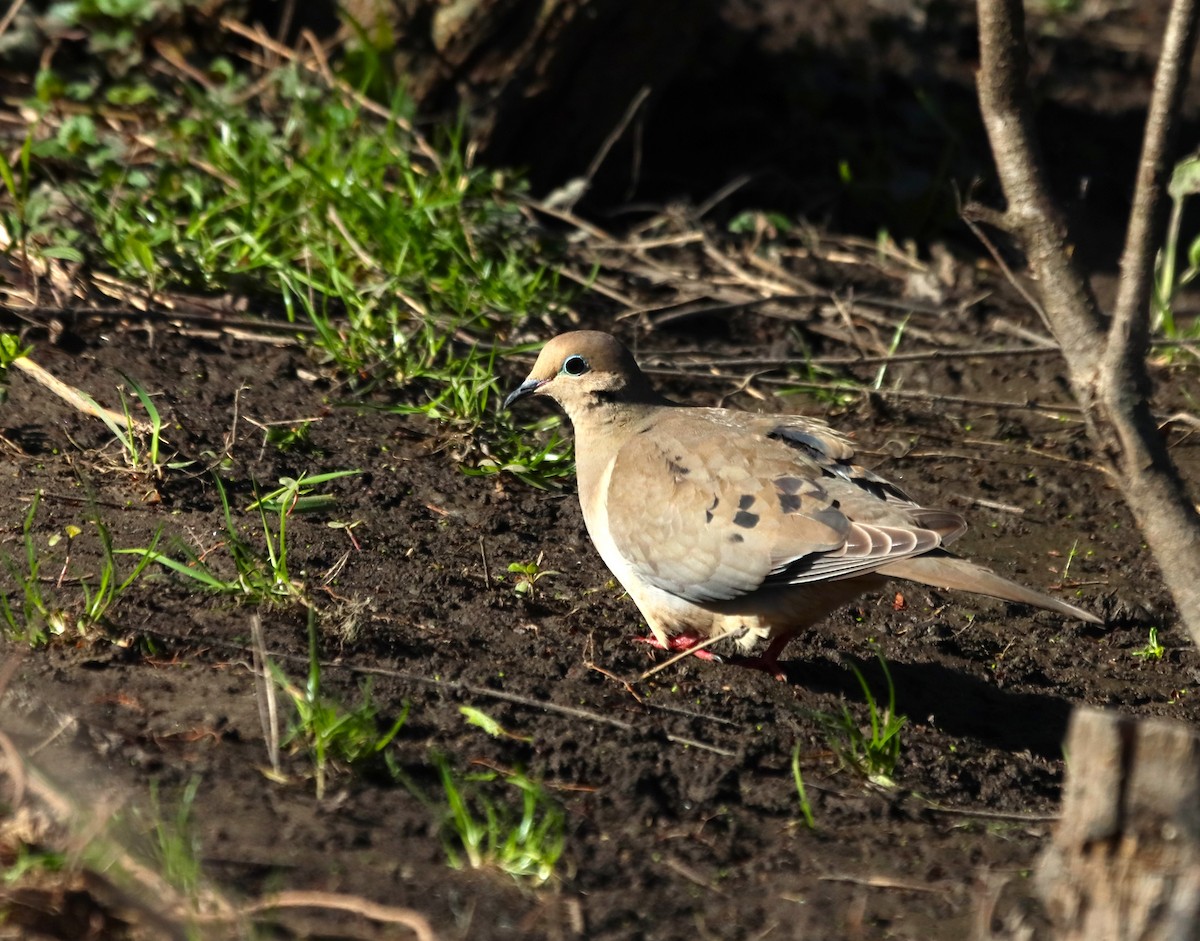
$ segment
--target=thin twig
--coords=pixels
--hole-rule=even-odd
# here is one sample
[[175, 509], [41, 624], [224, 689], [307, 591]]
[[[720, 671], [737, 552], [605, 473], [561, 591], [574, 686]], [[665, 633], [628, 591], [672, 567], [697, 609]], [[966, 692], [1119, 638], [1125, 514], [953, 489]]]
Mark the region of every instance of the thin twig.
[[623, 686], [628, 693], [641, 705], [645, 705], [643, 697], [637, 693], [630, 681], [600, 666], [589, 660], [585, 660], [584, 664], [590, 669]]
[[[343, 661], [320, 661], [318, 665], [323, 669], [348, 671], [356, 675], [375, 675], [428, 686], [432, 688], [453, 690], [475, 696], [507, 702], [521, 706], [611, 727], [627, 732], [646, 734], [672, 742], [710, 752], [725, 757], [736, 757], [736, 752], [705, 742], [647, 729], [643, 725], [623, 720], [601, 713], [454, 680], [441, 679], [388, 668], [354, 664]], [[207, 646], [249, 654], [253, 651], [246, 645], [217, 638], [204, 637], [203, 642]], [[281, 651], [264, 651], [264, 655], [278, 661], [308, 663], [308, 654], [293, 654]], [[187, 644], [195, 643], [195, 638], [156, 628], [152, 633], [157, 636]]]
[[628, 126], [651, 93], [651, 87], [643, 86], [637, 93], [627, 107], [617, 124], [607, 136], [594, 156], [585, 173], [585, 178], [590, 185], [612, 148], [624, 133]]
[[59, 379], [28, 357], [20, 357], [10, 364], [15, 367], [84, 414], [110, 421], [120, 427], [127, 428], [131, 425], [136, 430], [148, 434], [152, 430], [147, 423], [132, 419], [127, 419], [126, 415], [101, 407], [87, 394]]
[[662, 703], [648, 703], [646, 708], [656, 711], [668, 713], [702, 721], [707, 724], [721, 724], [739, 729], [743, 727], [740, 723], [723, 717], [670, 705]]
[[678, 653], [652, 668], [642, 673], [639, 677], [639, 681], [643, 681], [687, 657], [696, 655], [707, 648], [723, 640], [742, 636], [748, 630], [744, 627], [738, 627], [708, 638]]
[[257, 613], [251, 616], [252, 658], [256, 695], [260, 719], [267, 745], [269, 759], [273, 773], [278, 777], [281, 773], [278, 715], [274, 684], [266, 654], [265, 638], [261, 618]]
[[[335, 78], [331, 86], [362, 109], [386, 120], [391, 121], [411, 136], [421, 153], [435, 166], [441, 167], [441, 159], [420, 133], [406, 119], [372, 100], [343, 81]], [[326, 77], [322, 71], [320, 65], [315, 65], [295, 51], [275, 41], [261, 29], [251, 29], [233, 19], [222, 17], [219, 25], [230, 32], [258, 45], [263, 49], [299, 65], [305, 69]]]
[[688, 366], [699, 368], [726, 368], [779, 369], [803, 365], [830, 367], [845, 367], [883, 365], [948, 360], [959, 362], [965, 359], [1019, 357], [1062, 354], [1057, 347], [1004, 346], [1000, 347], [982, 347], [950, 350], [938, 349], [875, 356], [857, 355], [775, 358], [740, 357], [734, 358], [688, 359]]
[[427, 919], [415, 910], [380, 904], [361, 897], [340, 893], [312, 890], [290, 890], [270, 894], [240, 907], [236, 914], [240, 915], [271, 912], [283, 908], [312, 907], [353, 913], [377, 922], [402, 925], [409, 928], [420, 941], [436, 941], [436, 937]]
[[[1047, 328], [1051, 330], [1051, 324], [1043, 306], [1033, 293], [1028, 290], [1016, 275], [994, 243], [979, 226], [976, 220], [991, 221], [991, 211], [984, 207], [975, 205], [965, 208], [961, 216], [966, 225], [985, 248], [1009, 284], [1018, 292]], [[988, 223], [999, 225], [1004, 216], [996, 214], [996, 221]]]
[[[1061, 414], [1076, 415], [1083, 411], [1079, 405], [1071, 403], [1041, 403], [1035, 400], [1019, 401], [948, 395], [932, 391], [886, 389], [868, 390], [856, 385], [843, 382], [823, 382], [806, 380], [801, 378], [779, 378], [764, 376], [757, 380], [765, 385], [795, 389], [813, 389], [833, 391], [851, 395], [864, 395], [868, 394], [933, 402], [943, 405], [950, 404], [995, 409], [1025, 410], [1046, 412], [1056, 416]], [[642, 370], [652, 375], [685, 376], [697, 380], [732, 382], [740, 381], [743, 377], [731, 374], [715, 372], [695, 372], [685, 368], [647, 367]]]
[[478, 539], [482, 558], [485, 589], [491, 592], [492, 588], [492, 583], [490, 575], [490, 567], [484, 538], [482, 536]]
[[17, 15], [24, 4], [25, 0], [13, 0], [9, 8], [5, 13], [2, 19], [0, 19], [0, 36], [3, 36]]
[[265, 333], [276, 332], [290, 334], [315, 333], [316, 328], [311, 324], [299, 322], [288, 323], [202, 311], [179, 310], [178, 304], [189, 304], [204, 308], [206, 299], [164, 294], [156, 297], [169, 310], [146, 312], [123, 306], [106, 307], [88, 306], [10, 308], [11, 312], [25, 322], [41, 326], [47, 325], [35, 318], [43, 315], [58, 318], [88, 318], [135, 323], [139, 320], [147, 320], [157, 327], [160, 320], [166, 320], [171, 327], [180, 324], [208, 325], [215, 330], [234, 328]]
[[522, 197], [521, 202], [530, 209], [544, 214], [573, 226], [580, 232], [605, 242], [613, 242], [613, 237], [608, 233], [591, 222], [583, 219], [564, 207], [550, 205], [544, 202]]
[[873, 888], [879, 888], [921, 893], [944, 893], [950, 890], [950, 885], [937, 885], [931, 886], [900, 881], [886, 876], [878, 875], [861, 877], [849, 874], [828, 874], [817, 877], [823, 882], [839, 882]]

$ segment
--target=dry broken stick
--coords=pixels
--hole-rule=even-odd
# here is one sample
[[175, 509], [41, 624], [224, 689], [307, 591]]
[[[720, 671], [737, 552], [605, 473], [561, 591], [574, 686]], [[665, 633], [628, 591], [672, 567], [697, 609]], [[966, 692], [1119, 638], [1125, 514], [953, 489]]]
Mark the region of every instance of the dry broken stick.
[[99, 418], [123, 428], [133, 427], [137, 431], [149, 434], [152, 430], [150, 425], [98, 405], [88, 394], [60, 380], [27, 356], [12, 361], [11, 366], [18, 369], [84, 414]]

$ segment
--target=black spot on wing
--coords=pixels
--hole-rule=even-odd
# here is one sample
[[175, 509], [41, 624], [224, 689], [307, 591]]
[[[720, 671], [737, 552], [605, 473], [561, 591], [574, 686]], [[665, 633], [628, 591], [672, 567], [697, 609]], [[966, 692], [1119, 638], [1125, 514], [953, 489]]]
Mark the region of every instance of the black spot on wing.
[[728, 542], [736, 544], [744, 542], [744, 537], [740, 534], [735, 533], [728, 537]]
[[779, 503], [781, 511], [786, 514], [792, 514], [800, 511], [803, 502], [801, 497], [797, 495], [784, 493], [779, 493]]
[[760, 519], [760, 515], [748, 512], [756, 501], [756, 497], [750, 494], [743, 494], [739, 499], [738, 505], [739, 509], [732, 519], [734, 524], [743, 528], [752, 528], [757, 525]]
[[714, 517], [714, 512], [720, 502], [720, 497], [714, 497], [713, 501], [709, 508], [706, 511], [706, 523], [711, 523]]
[[774, 479], [774, 484], [776, 488], [781, 494], [792, 495], [799, 494], [803, 488], [806, 482], [804, 478], [792, 476], [785, 476]]

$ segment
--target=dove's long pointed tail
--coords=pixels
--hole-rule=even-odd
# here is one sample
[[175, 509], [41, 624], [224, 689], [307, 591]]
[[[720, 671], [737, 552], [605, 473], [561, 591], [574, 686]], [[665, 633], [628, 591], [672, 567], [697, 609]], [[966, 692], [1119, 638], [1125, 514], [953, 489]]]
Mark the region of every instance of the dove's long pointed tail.
[[936, 587], [966, 591], [1038, 607], [1093, 624], [1104, 624], [1103, 620], [1095, 615], [1074, 605], [1018, 584], [974, 563], [940, 552], [935, 552], [891, 563], [877, 570], [880, 575], [907, 579]]

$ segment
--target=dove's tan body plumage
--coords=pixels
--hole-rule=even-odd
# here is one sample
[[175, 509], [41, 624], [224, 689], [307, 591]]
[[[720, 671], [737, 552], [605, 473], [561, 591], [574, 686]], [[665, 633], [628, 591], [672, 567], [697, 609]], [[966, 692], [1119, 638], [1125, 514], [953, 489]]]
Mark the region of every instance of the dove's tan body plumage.
[[532, 393], [549, 394], [565, 409], [575, 429], [579, 495], [588, 532], [604, 561], [634, 600], [657, 640], [668, 647], [676, 637], [705, 638], [745, 628], [739, 643], [747, 649], [763, 638], [771, 642], [766, 656], [771, 662], [796, 633], [894, 576], [1025, 603], [1098, 624], [1100, 619], [1072, 605], [1024, 587], [946, 552], [943, 547], [965, 532], [966, 523], [957, 513], [920, 507], [895, 486], [854, 463], [851, 442], [824, 423], [796, 416], [767, 416], [725, 409], [678, 406], [655, 393], [627, 350], [607, 333], [581, 331], [558, 336], [544, 348], [528, 379], [508, 400]]

